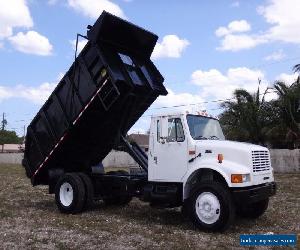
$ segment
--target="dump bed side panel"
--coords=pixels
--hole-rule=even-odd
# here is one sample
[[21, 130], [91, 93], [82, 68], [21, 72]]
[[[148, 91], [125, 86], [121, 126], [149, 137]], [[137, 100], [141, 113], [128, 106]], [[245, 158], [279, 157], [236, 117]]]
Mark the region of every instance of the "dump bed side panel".
[[[121, 135], [125, 135], [132, 126], [159, 95], [166, 95], [167, 92], [163, 85], [163, 78], [149, 58], [157, 39], [155, 35], [122, 20], [107, 13], [103, 13], [89, 32], [90, 40], [42, 107], [29, 126], [27, 130], [25, 150], [23, 164], [29, 177], [34, 185], [48, 183], [48, 170], [54, 168], [62, 168], [65, 172], [78, 171], [85, 171], [91, 166], [101, 161], [119, 141]], [[109, 29], [112, 27], [117, 28], [116, 23], [123, 29], [121, 33], [117, 30]], [[133, 37], [133, 44], [129, 45], [128, 38]], [[109, 31], [113, 33], [108, 36], [102, 33]]]

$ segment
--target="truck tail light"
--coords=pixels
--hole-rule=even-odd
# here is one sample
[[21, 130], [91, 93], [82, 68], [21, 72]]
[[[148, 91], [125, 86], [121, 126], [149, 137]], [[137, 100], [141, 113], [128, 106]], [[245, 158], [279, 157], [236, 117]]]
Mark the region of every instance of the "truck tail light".
[[217, 158], [219, 163], [223, 163], [222, 162], [224, 159], [223, 154], [218, 154], [218, 157]]

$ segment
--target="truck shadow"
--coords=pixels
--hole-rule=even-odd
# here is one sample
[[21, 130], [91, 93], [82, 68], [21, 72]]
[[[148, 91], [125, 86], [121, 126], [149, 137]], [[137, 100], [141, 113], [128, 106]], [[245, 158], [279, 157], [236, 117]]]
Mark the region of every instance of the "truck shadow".
[[[198, 230], [192, 223], [187, 215], [181, 212], [181, 207], [175, 208], [158, 208], [149, 206], [149, 204], [140, 202], [137, 200], [133, 200], [131, 203], [123, 207], [115, 206], [108, 206], [101, 202], [95, 205], [90, 211], [97, 213], [100, 211], [105, 214], [109, 216], [118, 216], [129, 221], [134, 221], [143, 224], [148, 225], [152, 225], [171, 226], [183, 230]], [[234, 224], [226, 231], [227, 233], [246, 232], [250, 232], [255, 227], [257, 222], [261, 219], [253, 220], [242, 218], [237, 215], [235, 219]]]
[[[101, 202], [96, 202], [93, 207], [77, 215], [82, 219], [91, 220], [97, 216], [114, 218], [118, 217], [123, 220], [134, 223], [150, 226], [165, 226], [172, 227], [172, 229], [191, 230], [199, 231], [190, 221], [187, 215], [185, 215], [181, 212], [181, 208], [155, 208], [150, 206], [146, 203], [143, 203], [137, 200], [133, 200], [131, 203], [125, 206], [109, 206]], [[53, 200], [42, 200], [27, 204], [31, 209], [38, 210], [45, 213], [51, 214], [51, 216], [56, 217], [65, 216], [60, 213]], [[246, 233], [252, 230], [260, 219], [256, 220], [248, 220], [237, 216], [234, 224], [225, 233]]]

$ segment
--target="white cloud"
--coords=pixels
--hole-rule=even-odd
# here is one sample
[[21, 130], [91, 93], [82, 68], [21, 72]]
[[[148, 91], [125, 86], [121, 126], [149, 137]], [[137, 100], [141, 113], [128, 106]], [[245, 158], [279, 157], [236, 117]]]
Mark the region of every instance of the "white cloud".
[[[83, 40], [78, 41], [77, 53], [79, 54], [86, 44], [87, 44], [88, 40], [85, 39]], [[70, 42], [74, 51], [76, 50], [76, 39], [72, 40]]]
[[264, 60], [269, 61], [279, 61], [287, 56], [282, 52], [284, 51], [280, 50], [278, 51], [276, 51], [269, 55], [265, 57], [264, 56]]
[[0, 86], [0, 102], [5, 99], [8, 99], [12, 97], [13, 96], [13, 92], [9, 89], [6, 87]]
[[14, 98], [21, 98], [26, 99], [26, 100], [36, 104], [43, 104], [47, 99], [50, 95], [56, 86], [58, 84], [54, 83], [44, 83], [36, 87], [28, 87], [23, 85], [19, 85], [12, 87], [8, 87], [0, 86], [0, 102], [7, 99]]
[[[152, 105], [144, 117], [143, 115], [130, 130], [129, 133], [134, 133], [138, 132], [142, 133], [146, 133], [150, 126], [151, 115], [159, 114], [163, 114], [177, 110], [205, 110], [205, 104], [203, 104], [204, 100], [200, 95], [184, 92], [175, 93], [174, 91], [168, 88], [168, 96], [159, 96], [158, 98]], [[180, 107], [173, 107], [178, 106]]]
[[267, 86], [265, 79], [264, 73], [259, 70], [254, 70], [244, 67], [238, 67], [236, 68], [231, 68], [227, 70], [226, 74], [221, 73], [218, 69], [211, 69], [207, 71], [198, 70], [192, 73], [191, 78], [192, 83], [196, 85], [201, 87], [200, 93], [203, 98], [208, 98], [214, 100], [219, 99], [223, 100], [224, 99], [231, 98], [233, 93], [235, 89], [240, 88], [246, 89], [251, 92], [256, 91], [258, 86], [258, 77], [262, 80], [261, 86], [264, 90]]
[[[222, 26], [217, 29], [215, 33], [217, 37], [222, 37], [221, 46], [216, 49], [223, 50], [228, 50], [235, 51], [243, 49], [247, 49], [255, 47], [260, 44], [279, 41], [290, 43], [300, 44], [300, 38], [298, 30], [300, 25], [300, 7], [299, 0], [269, 0], [264, 6], [259, 6], [257, 10], [259, 14], [263, 16], [266, 22], [272, 25], [270, 28], [256, 34], [247, 34], [237, 35], [232, 33], [239, 32], [246, 32], [250, 31], [250, 24], [247, 29], [248, 22], [244, 20], [236, 21], [231, 22], [227, 27]], [[230, 29], [230, 25], [234, 25]], [[239, 22], [244, 21], [244, 24]]]
[[203, 102], [204, 100], [200, 95], [188, 93], [186, 92], [176, 93], [172, 90], [167, 88], [168, 94], [167, 96], [159, 96], [159, 98], [154, 102], [153, 107], [165, 107], [181, 105], [186, 105], [190, 104], [199, 103]]
[[[134, 127], [129, 130], [128, 134], [146, 134], [147, 131], [143, 128], [134, 126]], [[149, 125], [147, 126], [150, 126], [150, 121], [149, 119]]]
[[125, 14], [124, 13], [120, 7], [116, 4], [108, 0], [68, 0], [68, 5], [75, 10], [80, 13], [83, 13], [84, 15], [89, 17], [93, 19], [97, 19], [102, 12], [104, 10], [122, 18], [126, 18]]
[[236, 20], [231, 22], [230, 22], [227, 27], [224, 27], [222, 26], [217, 29], [215, 33], [216, 35], [216, 36], [220, 37], [228, 35], [234, 33], [244, 32], [252, 30], [251, 29], [251, 25], [245, 20]]
[[[221, 50], [223, 51], [227, 50], [234, 51], [238, 51], [244, 49], [249, 49], [254, 47], [258, 45], [259, 44], [264, 43], [267, 41], [263, 37], [250, 35], [243, 33], [247, 32], [251, 30], [251, 25], [245, 20], [237, 20], [230, 22], [227, 26], [227, 27], [222, 26], [218, 28], [215, 32], [216, 37], [222, 37], [221, 44], [217, 49], [217, 50]], [[241, 33], [243, 34], [235, 34], [237, 33]]]
[[[216, 37], [222, 37], [220, 46], [216, 48], [219, 50], [225, 51], [226, 50], [233, 51], [238, 51], [244, 49], [249, 49], [254, 47], [258, 45], [259, 44], [266, 43], [267, 41], [264, 37], [252, 35], [245, 34], [245, 32], [247, 32], [251, 30], [251, 25], [245, 20], [237, 20], [230, 22], [227, 26], [227, 27], [222, 26], [218, 28], [215, 32]], [[241, 34], [235, 34], [237, 33], [243, 33]]]
[[51, 55], [53, 47], [47, 38], [41, 35], [35, 31], [29, 31], [26, 33], [20, 32], [16, 35], [11, 37], [9, 37], [9, 40], [16, 50], [17, 50], [24, 53], [45, 56]]
[[284, 81], [285, 83], [290, 84], [294, 83], [297, 79], [299, 75], [298, 73], [289, 74], [283, 73], [282, 73], [276, 77], [276, 80]]
[[159, 42], [155, 45], [154, 52], [153, 50], [152, 57], [153, 59], [164, 58], [180, 58], [183, 52], [190, 43], [187, 39], [182, 39], [175, 35], [168, 35], [164, 36], [161, 43]]
[[48, 4], [50, 5], [54, 5], [59, 1], [57, 0], [48, 0]]
[[12, 35], [13, 33], [13, 28], [19, 27], [26, 28], [31, 28], [33, 25], [33, 21], [31, 17], [29, 9], [25, 0], [0, 0], [0, 39], [8, 37]]
[[269, 24], [274, 25], [266, 31], [266, 37], [271, 40], [278, 40], [280, 41], [299, 44], [300, 42], [299, 30], [300, 22], [300, 7], [299, 0], [269, 0], [265, 6], [260, 6], [258, 9], [258, 13], [262, 15]]
[[239, 7], [240, 6], [240, 2], [238, 1], [236, 1], [232, 3], [231, 6], [232, 7]]
[[244, 49], [248, 49], [253, 48], [260, 44], [266, 43], [268, 41], [262, 37], [258, 36], [252, 36], [244, 34], [237, 35], [231, 34], [228, 35], [224, 35], [226, 36], [221, 40], [221, 46], [216, 48], [218, 49], [216, 50], [226, 51], [224, 50], [234, 51], [232, 52], [238, 51]]

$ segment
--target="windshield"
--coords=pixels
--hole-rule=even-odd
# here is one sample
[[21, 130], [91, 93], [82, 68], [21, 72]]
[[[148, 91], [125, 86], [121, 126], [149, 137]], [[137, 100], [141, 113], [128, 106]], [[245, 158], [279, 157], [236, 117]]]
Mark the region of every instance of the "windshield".
[[212, 118], [194, 115], [187, 115], [187, 122], [189, 127], [190, 133], [193, 139], [198, 140], [205, 139], [209, 139], [224, 140], [225, 138], [218, 120]]

